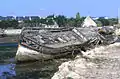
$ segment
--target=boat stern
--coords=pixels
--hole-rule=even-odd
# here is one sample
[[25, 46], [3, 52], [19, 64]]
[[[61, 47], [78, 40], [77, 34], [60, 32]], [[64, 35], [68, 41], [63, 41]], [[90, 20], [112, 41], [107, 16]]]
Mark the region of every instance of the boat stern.
[[18, 48], [15, 59], [17, 60], [15, 61], [31, 61], [38, 60], [42, 60], [45, 59], [43, 60], [50, 59], [53, 57], [51, 55], [47, 55], [36, 51], [28, 48], [24, 46], [20, 45], [18, 45]]

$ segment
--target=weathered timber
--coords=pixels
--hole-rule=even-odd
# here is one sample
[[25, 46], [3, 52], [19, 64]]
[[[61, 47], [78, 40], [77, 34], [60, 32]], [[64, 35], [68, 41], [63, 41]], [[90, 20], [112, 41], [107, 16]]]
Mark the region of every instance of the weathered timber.
[[54, 58], [58, 56], [63, 56], [69, 54], [67, 53], [72, 53], [72, 51], [77, 50], [88, 50], [86, 49], [96, 46], [94, 45], [103, 44], [107, 44], [114, 43], [117, 38], [114, 35], [110, 34], [112, 35], [105, 34], [103, 35], [98, 32], [96, 28], [70, 28], [68, 29], [64, 28], [54, 29], [50, 29], [32, 28], [24, 28], [20, 36], [20, 40], [19, 42], [20, 46], [19, 47], [16, 55], [16, 59], [19, 61], [37, 60], [44, 59], [50, 59]]

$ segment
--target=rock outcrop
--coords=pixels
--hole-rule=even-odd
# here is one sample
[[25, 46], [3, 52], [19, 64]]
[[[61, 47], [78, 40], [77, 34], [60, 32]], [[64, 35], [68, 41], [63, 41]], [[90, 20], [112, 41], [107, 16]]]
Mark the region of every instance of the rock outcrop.
[[59, 65], [59, 71], [55, 73], [53, 77], [51, 78], [54, 79], [120, 79], [120, 70], [119, 72], [120, 68], [120, 43], [115, 43], [107, 46], [103, 46], [97, 47], [96, 48], [86, 52], [82, 52], [83, 55], [82, 56], [78, 55], [75, 59], [75, 60], [63, 63], [60, 67]]

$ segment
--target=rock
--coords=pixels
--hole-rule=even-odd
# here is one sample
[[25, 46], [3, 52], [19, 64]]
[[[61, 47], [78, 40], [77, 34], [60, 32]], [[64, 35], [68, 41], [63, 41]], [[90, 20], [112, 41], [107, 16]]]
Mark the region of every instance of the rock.
[[120, 79], [120, 70], [119, 72], [120, 68], [120, 53], [119, 53], [120, 51], [119, 46], [120, 48], [120, 43], [115, 43], [107, 46], [103, 46], [97, 47], [96, 48], [86, 52], [83, 52], [83, 57], [79, 56], [76, 57], [75, 60], [63, 63], [60, 67], [59, 65], [59, 71], [55, 73], [53, 77], [51, 78], [54, 79]]

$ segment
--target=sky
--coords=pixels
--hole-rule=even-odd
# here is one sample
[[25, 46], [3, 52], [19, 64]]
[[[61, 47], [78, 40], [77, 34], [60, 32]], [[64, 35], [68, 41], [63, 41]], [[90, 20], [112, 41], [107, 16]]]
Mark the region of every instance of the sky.
[[43, 16], [43, 17], [51, 14], [60, 15], [58, 14], [63, 15], [64, 15], [68, 17], [73, 17], [75, 16], [77, 12], [79, 12], [81, 16], [87, 16], [87, 15], [95, 17], [105, 16], [112, 17], [117, 17], [118, 13], [118, 8], [120, 8], [120, 4], [119, 6], [120, 0], [1, 0], [0, 3], [1, 3], [0, 6], [0, 16]]

